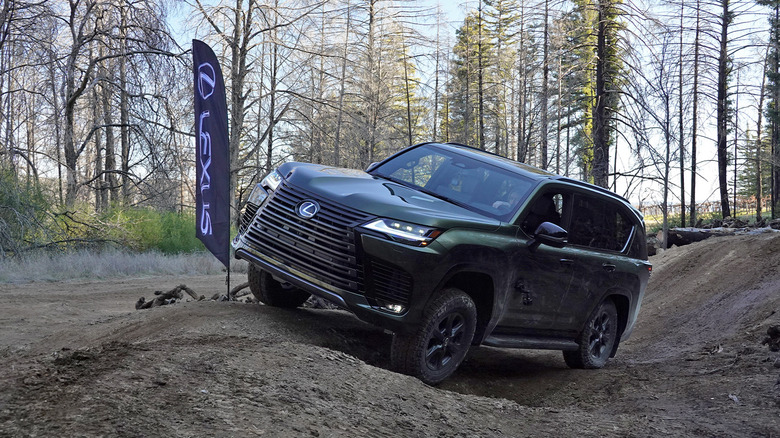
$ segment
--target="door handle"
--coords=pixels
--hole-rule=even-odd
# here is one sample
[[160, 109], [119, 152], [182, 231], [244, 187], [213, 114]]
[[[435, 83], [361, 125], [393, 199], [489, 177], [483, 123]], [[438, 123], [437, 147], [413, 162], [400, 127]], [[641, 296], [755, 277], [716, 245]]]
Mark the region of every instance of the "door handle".
[[614, 272], [616, 269], [616, 265], [608, 263], [603, 263], [605, 264], [602, 264], [603, 269], [608, 272]]
[[563, 258], [559, 260], [560, 264], [566, 266], [572, 265], [574, 262], [574, 260], [572, 259]]

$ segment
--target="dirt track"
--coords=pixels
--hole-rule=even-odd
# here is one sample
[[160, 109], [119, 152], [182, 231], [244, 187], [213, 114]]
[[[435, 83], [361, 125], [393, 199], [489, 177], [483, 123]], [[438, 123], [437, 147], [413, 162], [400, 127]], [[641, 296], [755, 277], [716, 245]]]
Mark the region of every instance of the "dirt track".
[[111, 282], [71, 282], [0, 285], [0, 436], [485, 436], [780, 436], [780, 367], [780, 356], [761, 344], [768, 326], [780, 323], [780, 233], [714, 239], [665, 252], [653, 258], [654, 270], [635, 333], [603, 371], [568, 370], [559, 353], [475, 348], [455, 376], [437, 389], [386, 370], [389, 362], [389, 336], [342, 311], [322, 310], [287, 311], [242, 303], [192, 302], [139, 311], [133, 307], [137, 298], [184, 283], [203, 296], [224, 290], [224, 276], [134, 278]]

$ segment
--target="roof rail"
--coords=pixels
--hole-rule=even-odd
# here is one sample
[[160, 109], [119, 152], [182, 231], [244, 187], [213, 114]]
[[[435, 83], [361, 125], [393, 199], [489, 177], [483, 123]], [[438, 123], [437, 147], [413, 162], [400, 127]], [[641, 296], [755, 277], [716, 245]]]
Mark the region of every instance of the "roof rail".
[[630, 201], [618, 194], [608, 189], [593, 184], [567, 177], [561, 177], [556, 179], [578, 185], [582, 186], [608, 194], [621, 200], [631, 205]]

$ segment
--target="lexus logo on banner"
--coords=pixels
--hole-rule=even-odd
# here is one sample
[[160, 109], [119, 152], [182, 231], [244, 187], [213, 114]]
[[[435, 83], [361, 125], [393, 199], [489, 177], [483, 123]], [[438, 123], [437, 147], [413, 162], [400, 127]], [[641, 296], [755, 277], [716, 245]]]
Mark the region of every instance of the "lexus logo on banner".
[[198, 89], [201, 99], [208, 99], [213, 94], [216, 81], [214, 68], [210, 63], [205, 63], [198, 66], [198, 83], [197, 81]]
[[225, 88], [220, 66], [214, 53], [208, 45], [198, 40], [193, 40], [194, 106], [195, 111], [196, 147], [196, 235], [204, 244], [225, 266], [229, 267], [230, 202], [229, 187], [230, 170], [229, 165], [229, 145]]

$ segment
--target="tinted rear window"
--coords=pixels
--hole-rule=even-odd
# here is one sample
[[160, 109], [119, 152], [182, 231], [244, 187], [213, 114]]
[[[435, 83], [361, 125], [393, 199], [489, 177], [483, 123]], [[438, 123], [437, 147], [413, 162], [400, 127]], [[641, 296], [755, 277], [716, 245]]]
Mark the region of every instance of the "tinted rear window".
[[576, 194], [574, 200], [571, 223], [569, 231], [568, 241], [572, 244], [614, 251], [622, 251], [628, 242], [633, 229], [633, 224], [617, 205], [611, 202], [593, 197]]

